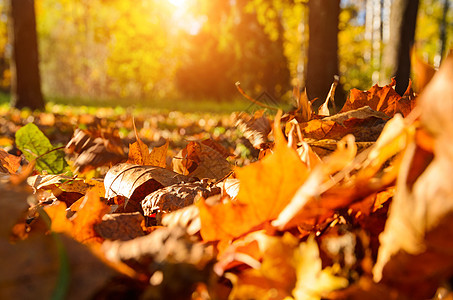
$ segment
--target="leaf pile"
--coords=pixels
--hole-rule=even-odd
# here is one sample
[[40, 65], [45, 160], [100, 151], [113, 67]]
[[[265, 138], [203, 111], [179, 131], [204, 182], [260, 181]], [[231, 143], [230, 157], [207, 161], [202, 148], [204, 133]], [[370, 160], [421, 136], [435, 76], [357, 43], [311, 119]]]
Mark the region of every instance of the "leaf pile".
[[[453, 296], [447, 283], [453, 275], [452, 235], [453, 191], [448, 175], [453, 167], [453, 123], [448, 112], [453, 112], [453, 56], [450, 56], [418, 97], [409, 89], [402, 98], [394, 90], [394, 83], [383, 87], [375, 86], [368, 91], [352, 90], [344, 107], [335, 115], [327, 107], [332, 100], [335, 86], [317, 115], [305, 93], [294, 90], [297, 107], [283, 116], [279, 112], [272, 122], [263, 112], [235, 114], [235, 122], [247, 139], [254, 162], [240, 161], [241, 167], [235, 166], [240, 158], [232, 141], [228, 143], [219, 135], [210, 137], [189, 126], [175, 129], [181, 133], [192, 132], [191, 138], [178, 148], [167, 133], [146, 142], [142, 138], [144, 131], [126, 119], [135, 142], [107, 129], [77, 129], [66, 147], [68, 161], [32, 123], [16, 131], [16, 144], [24, 156], [19, 157], [0, 148], [0, 210], [2, 219], [0, 242], [0, 254], [8, 259], [0, 274], [0, 298], [54, 298], [231, 299], [425, 299]], [[138, 118], [137, 124], [148, 126]]]

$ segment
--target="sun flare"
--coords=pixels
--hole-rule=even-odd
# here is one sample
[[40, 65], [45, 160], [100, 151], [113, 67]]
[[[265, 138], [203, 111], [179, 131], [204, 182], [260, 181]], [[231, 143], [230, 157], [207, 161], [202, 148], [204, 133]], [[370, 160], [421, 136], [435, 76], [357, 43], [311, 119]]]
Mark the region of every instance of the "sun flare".
[[186, 0], [168, 0], [171, 4], [177, 7], [182, 7], [186, 4]]

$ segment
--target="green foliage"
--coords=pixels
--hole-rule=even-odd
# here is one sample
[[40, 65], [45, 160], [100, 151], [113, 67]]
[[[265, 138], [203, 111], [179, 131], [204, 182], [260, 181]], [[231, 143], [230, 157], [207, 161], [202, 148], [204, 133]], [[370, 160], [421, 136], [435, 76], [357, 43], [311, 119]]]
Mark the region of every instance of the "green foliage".
[[47, 137], [43, 134], [35, 124], [30, 123], [16, 131], [16, 145], [23, 153], [26, 158], [30, 161], [36, 159], [36, 167], [40, 172], [45, 171], [50, 174], [58, 174], [65, 173], [70, 171], [69, 167], [65, 159], [65, 153], [61, 150], [52, 151], [54, 148]]
[[150, 97], [155, 95], [156, 91], [161, 92], [168, 88], [174, 66], [173, 40], [176, 44], [177, 39], [169, 33], [171, 18], [171, 12], [167, 1], [125, 1], [119, 0], [105, 1], [97, 0], [89, 1], [37, 0], [38, 31], [40, 39], [41, 69], [43, 75], [43, 89], [46, 94], [70, 97], [94, 97], [98, 98], [121, 97]]
[[257, 13], [247, 10], [245, 1], [238, 1], [234, 4], [223, 1], [215, 1], [209, 2], [199, 1], [205, 4], [198, 13], [207, 18], [198, 34], [187, 34], [183, 36], [187, 42], [184, 55], [180, 66], [176, 72], [176, 83], [179, 91], [193, 97], [230, 98], [237, 93], [234, 83], [239, 80], [245, 89], [257, 96], [265, 91], [269, 93], [275, 98], [279, 99], [290, 87], [290, 75], [288, 69], [287, 58], [284, 53], [282, 38], [275, 39], [266, 33], [266, 28], [257, 21]]
[[351, 4], [341, 10], [339, 18], [339, 33], [338, 37], [339, 41], [338, 53], [339, 57], [339, 67], [341, 75], [341, 80], [344, 90], [348, 91], [353, 88], [356, 88], [364, 90], [368, 89], [372, 84], [371, 79], [373, 71], [371, 62], [365, 62], [364, 53], [371, 50], [371, 43], [364, 38], [365, 26], [355, 21], [358, 14], [358, 7]]
[[[134, 103], [168, 101], [172, 99], [230, 99], [238, 95], [233, 83], [240, 81], [244, 89], [256, 98], [265, 90], [278, 99], [291, 90], [290, 84], [303, 86], [307, 51], [309, 39], [307, 21], [308, 15], [307, 0], [237, 0], [233, 1], [217, 0], [188, 0], [180, 7], [173, 6], [169, 1], [151, 0], [93, 0], [89, 1], [53, 0], [35, 0], [40, 51], [40, 64], [44, 95], [66, 99], [91, 99], [109, 104], [110, 99], [121, 99], [126, 104], [131, 104], [130, 99], [136, 99]], [[370, 42], [365, 40], [363, 23], [358, 16], [363, 13], [364, 1], [342, 1], [339, 28], [339, 50], [341, 81], [346, 91], [353, 87], [365, 89], [371, 85], [372, 66], [377, 66], [372, 57], [364, 60], [364, 53], [371, 50]], [[438, 61], [440, 24], [443, 11], [443, 1], [421, 0], [416, 37], [418, 52], [431, 63]], [[7, 92], [10, 85], [10, 79], [6, 20], [7, 16], [6, 1], [0, 1], [0, 81], [0, 91]], [[453, 46], [453, 7], [447, 16], [447, 49]]]
[[[444, 1], [432, 0], [421, 0], [417, 20], [416, 35], [415, 39], [417, 49], [420, 53], [429, 63], [433, 64], [438, 63], [439, 57], [435, 57], [439, 55], [440, 47], [440, 27], [444, 10], [443, 5]], [[447, 39], [446, 44], [446, 50], [453, 48], [453, 4], [450, 0], [450, 7], [446, 19], [446, 35]]]

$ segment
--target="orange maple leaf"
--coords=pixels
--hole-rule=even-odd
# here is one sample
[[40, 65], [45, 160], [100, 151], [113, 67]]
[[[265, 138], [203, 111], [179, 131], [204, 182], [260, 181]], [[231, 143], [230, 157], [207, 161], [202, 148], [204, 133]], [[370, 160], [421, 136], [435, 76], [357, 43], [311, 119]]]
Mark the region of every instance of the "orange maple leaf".
[[94, 229], [94, 226], [102, 221], [103, 215], [107, 213], [110, 209], [106, 204], [101, 201], [97, 192], [93, 191], [89, 191], [83, 199], [79, 200], [79, 205], [72, 205], [79, 208], [75, 215], [70, 218], [66, 218], [66, 205], [62, 202], [57, 205], [45, 207], [44, 209], [52, 221], [51, 230], [57, 232], [63, 232], [71, 236], [78, 241], [86, 244], [89, 243], [101, 243], [103, 240]]
[[202, 200], [197, 204], [200, 210], [201, 228], [201, 234], [204, 240], [216, 240], [237, 237], [253, 229], [257, 229], [267, 222], [275, 219], [292, 198], [296, 191], [308, 176], [308, 170], [306, 166], [300, 159], [296, 151], [288, 146], [280, 128], [279, 117], [276, 117], [276, 122], [274, 128], [276, 144], [274, 152], [256, 163], [236, 170], [237, 177], [240, 181], [240, 187], [236, 200], [226, 199], [222, 203], [209, 206]]
[[378, 86], [377, 84], [367, 91], [363, 91], [356, 89], [352, 89], [348, 98], [340, 113], [357, 109], [361, 107], [368, 106], [374, 110], [383, 112], [392, 118], [397, 113], [401, 113], [405, 116], [411, 111], [414, 106], [414, 101], [400, 96], [393, 88], [396, 83], [393, 78], [391, 83], [382, 87]]

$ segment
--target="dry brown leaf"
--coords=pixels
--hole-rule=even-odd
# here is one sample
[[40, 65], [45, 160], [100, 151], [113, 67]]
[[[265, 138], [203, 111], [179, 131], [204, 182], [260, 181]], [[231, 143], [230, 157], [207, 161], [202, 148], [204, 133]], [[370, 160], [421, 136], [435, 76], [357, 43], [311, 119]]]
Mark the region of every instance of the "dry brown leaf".
[[174, 171], [184, 175], [201, 179], [205, 178], [209, 178], [218, 180], [223, 178], [231, 172], [231, 166], [225, 158], [225, 154], [227, 151], [220, 145], [211, 140], [210, 142], [189, 142], [187, 146], [179, 152], [172, 162]]
[[[421, 130], [426, 130], [431, 137], [428, 141], [424, 141], [419, 137], [410, 142], [406, 150], [400, 167], [397, 185], [397, 191], [389, 211], [389, 215], [384, 232], [380, 237], [381, 245], [377, 262], [373, 271], [375, 280], [384, 282], [389, 285], [398, 284], [405, 285], [402, 289], [409, 296], [427, 298], [432, 297], [440, 282], [451, 276], [451, 266], [445, 262], [451, 261], [451, 257], [447, 254], [452, 252], [450, 224], [453, 207], [453, 185], [451, 185], [449, 176], [453, 167], [453, 149], [451, 145], [451, 137], [453, 133], [453, 123], [449, 115], [444, 112], [453, 111], [453, 55], [450, 55], [444, 62], [419, 99], [421, 115]], [[442, 235], [441, 239], [430, 239], [434, 236]], [[408, 274], [403, 282], [402, 274]], [[433, 142], [432, 148], [428, 146], [429, 141]], [[421, 270], [415, 273], [414, 269]], [[398, 270], [394, 269], [398, 264]]]
[[356, 89], [352, 89], [348, 98], [340, 113], [345, 112], [367, 106], [376, 111], [384, 112], [387, 116], [392, 117], [399, 112], [410, 110], [413, 106], [413, 100], [406, 103], [399, 103], [402, 98], [394, 89], [395, 81], [393, 78], [392, 82], [388, 85], [381, 87], [375, 84], [369, 91], [361, 91]]
[[341, 125], [345, 125], [344, 123], [348, 120], [353, 118], [356, 119], [367, 119], [372, 117], [384, 120], [387, 120], [391, 118], [386, 115], [386, 114], [374, 110], [370, 107], [368, 106], [364, 106], [354, 110], [350, 110], [342, 113], [337, 114], [333, 116], [324, 118], [323, 120], [328, 121], [328, 120], [333, 121]]
[[94, 226], [102, 222], [102, 217], [111, 210], [106, 204], [101, 201], [97, 193], [89, 191], [84, 198], [78, 209], [76, 214], [69, 219], [66, 216], [66, 206], [63, 202], [56, 205], [48, 206], [44, 208], [52, 221], [51, 228], [52, 231], [65, 233], [71, 236], [79, 242], [88, 244], [95, 243], [102, 243], [103, 240], [95, 230]]
[[86, 194], [88, 190], [96, 191], [98, 195], [103, 197], [105, 193], [103, 182], [96, 179], [85, 180], [83, 179], [61, 175], [35, 175], [27, 178], [27, 183], [33, 187], [34, 191], [37, 195], [38, 200], [41, 202], [46, 202], [58, 199], [63, 202], [69, 207], [76, 201]]
[[331, 291], [347, 286], [348, 282], [345, 278], [336, 277], [332, 275], [329, 268], [322, 269], [322, 265], [317, 244], [312, 237], [307, 242], [299, 244], [297, 239], [287, 233], [280, 237], [274, 237], [268, 236], [261, 232], [257, 232], [252, 234], [257, 242], [262, 256], [261, 262], [257, 262], [258, 265], [252, 269], [247, 269], [236, 275], [229, 273], [226, 276], [233, 282], [233, 289], [230, 295], [230, 299], [320, 299]]
[[143, 165], [156, 166], [164, 168], [166, 167], [166, 157], [169, 144], [168, 139], [163, 146], [158, 147], [154, 147], [150, 153], [149, 148], [141, 139], [138, 134], [134, 120], [133, 126], [136, 138], [136, 142], [129, 145], [129, 150], [127, 163], [139, 165]]
[[106, 191], [105, 198], [110, 199], [119, 196], [125, 197], [126, 203], [131, 202], [132, 205], [137, 206], [137, 210], [140, 206], [139, 203], [149, 194], [163, 187], [183, 182], [188, 182], [189, 178], [185, 176], [166, 169], [154, 166], [143, 166], [124, 163], [115, 166], [110, 169], [106, 175], [104, 180], [105, 190]]
[[145, 235], [140, 224], [144, 221], [144, 217], [139, 213], [122, 213], [120, 214], [107, 214], [102, 217], [102, 222], [95, 224], [94, 227], [95, 231], [103, 238], [107, 240], [118, 240], [125, 241], [133, 239]]
[[195, 197], [200, 196], [206, 198], [216, 194], [220, 193], [220, 188], [211, 188], [205, 180], [201, 182], [185, 183], [181, 183], [162, 188], [146, 196], [144, 200], [141, 203], [144, 215], [146, 216], [150, 216], [154, 213], [161, 212], [166, 213], [171, 212], [190, 205], [194, 203]]
[[337, 86], [339, 82], [339, 78], [336, 74], [334, 77], [334, 81], [332, 84], [327, 97], [323, 104], [319, 107], [318, 111], [318, 115], [325, 116], [329, 116], [332, 114], [331, 113], [328, 106], [330, 102], [332, 105], [332, 109], [335, 114], [337, 111], [336, 105], [334, 99], [335, 91]]
[[425, 62], [417, 53], [414, 47], [411, 52], [411, 61], [413, 70], [414, 78], [414, 82], [415, 88], [418, 93], [421, 93], [431, 80], [437, 71], [430, 65]]
[[6, 239], [0, 239], [0, 256], [8, 259], [3, 259], [0, 271], [0, 299], [51, 299], [57, 289], [58, 279], [62, 276], [69, 276], [70, 279], [68, 289], [64, 295], [64, 299], [86, 299], [95, 298], [102, 289], [112, 288], [112, 279], [121, 277], [117, 272], [103, 263], [84, 246], [63, 235], [56, 235], [62, 246], [61, 250], [68, 261], [69, 266], [67, 270], [63, 269], [58, 251], [57, 242], [52, 235], [33, 235], [27, 239], [13, 244]]
[[307, 168], [300, 159], [294, 149], [288, 147], [285, 139], [279, 127], [279, 118], [276, 118], [274, 131], [276, 143], [273, 153], [261, 160], [248, 166], [236, 170], [237, 178], [241, 181], [239, 192], [236, 200], [226, 199], [222, 204], [208, 205], [202, 200], [197, 203], [200, 209], [201, 226], [201, 234], [204, 240], [220, 240], [239, 236], [249, 231], [256, 226], [276, 218], [280, 212], [289, 202], [298, 188], [305, 180], [308, 174]]
[[76, 154], [77, 156], [74, 162], [74, 166], [77, 172], [81, 172], [83, 173], [101, 166], [108, 165], [113, 165], [124, 160], [125, 158], [125, 154], [123, 150], [123, 146], [117, 132], [113, 131], [113, 132], [105, 130], [86, 130], [76, 129], [72, 138], [68, 143], [66, 147], [66, 152], [70, 154]]
[[312, 117], [313, 113], [312, 105], [308, 98], [307, 92], [305, 88], [302, 92], [296, 85], [293, 89], [293, 97], [296, 101], [297, 106], [295, 110], [289, 112], [282, 117], [282, 122], [287, 121], [288, 122], [295, 119], [300, 123], [309, 121]]
[[288, 224], [293, 218], [303, 209], [307, 202], [323, 193], [327, 189], [322, 185], [331, 180], [330, 176], [341, 170], [351, 163], [355, 157], [357, 149], [356, 148], [353, 135], [349, 135], [339, 142], [337, 150], [332, 154], [324, 159], [323, 163], [317, 165], [317, 166], [309, 175], [305, 182], [299, 187], [291, 200], [283, 210], [279, 214], [277, 219], [272, 222], [272, 225], [280, 229], [284, 229]]
[[271, 125], [268, 119], [264, 114], [263, 110], [255, 112], [256, 113], [252, 116], [245, 113], [241, 113], [236, 116], [236, 125], [243, 132], [245, 136], [255, 148], [259, 149], [268, 141], [267, 137], [271, 131]]
[[0, 148], [0, 172], [12, 174], [16, 173], [17, 171], [20, 166], [21, 158], [18, 156], [13, 155]]
[[167, 140], [164, 145], [163, 145], [159, 147], [154, 147], [151, 152], [150, 155], [150, 164], [154, 166], [163, 167], [161, 168], [166, 168], [167, 164], [167, 153], [169, 145], [169, 141]]
[[31, 195], [31, 190], [25, 186], [16, 186], [0, 182], [0, 218], [1, 222], [0, 231], [0, 239], [7, 239], [10, 234], [12, 228], [26, 212], [29, 206], [27, 202], [27, 198]]
[[171, 229], [165, 228], [160, 228], [145, 236], [126, 241], [107, 241], [103, 243], [102, 248], [105, 255], [110, 261], [117, 262], [121, 261], [126, 262], [130, 262], [134, 261], [139, 262], [143, 267], [153, 269], [148, 265], [153, 263], [170, 264], [180, 264], [184, 263], [194, 265], [201, 269], [212, 260], [213, 256], [212, 252], [204, 245], [200, 243], [194, 243], [182, 227], [175, 227]]

